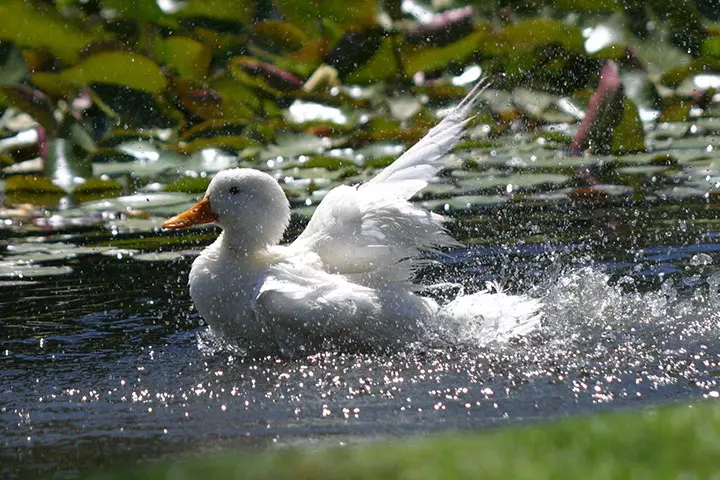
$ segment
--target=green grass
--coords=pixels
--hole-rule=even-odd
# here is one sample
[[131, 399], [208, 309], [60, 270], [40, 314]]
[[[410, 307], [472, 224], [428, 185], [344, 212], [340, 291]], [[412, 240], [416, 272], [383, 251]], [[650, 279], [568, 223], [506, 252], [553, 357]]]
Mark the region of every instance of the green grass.
[[534, 479], [564, 478], [591, 479], [624, 478], [641, 479], [718, 478], [720, 474], [720, 403], [701, 403], [629, 412], [592, 415], [532, 426], [511, 427], [473, 433], [455, 433], [400, 440], [390, 440], [346, 447], [331, 447], [314, 450], [290, 449], [255, 454], [249, 453], [227, 454], [215, 458], [186, 460], [140, 467], [130, 471], [95, 476], [96, 479], [121, 479], [136, 478], [157, 479], [232, 478], [255, 479], [444, 479], [471, 478], [494, 479]]

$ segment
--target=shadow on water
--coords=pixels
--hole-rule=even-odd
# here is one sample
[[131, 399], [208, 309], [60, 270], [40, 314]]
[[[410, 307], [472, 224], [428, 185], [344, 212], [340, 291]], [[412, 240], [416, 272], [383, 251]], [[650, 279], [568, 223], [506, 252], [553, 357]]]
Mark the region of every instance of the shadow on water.
[[[596, 410], [718, 396], [720, 306], [716, 207], [702, 200], [678, 205], [623, 204], [509, 205], [458, 212], [453, 233], [472, 246], [437, 256], [439, 263], [420, 273], [426, 281], [459, 280], [477, 290], [487, 281], [498, 280], [512, 291], [529, 293], [546, 303], [542, 328], [503, 345], [458, 345], [441, 349], [420, 349], [389, 355], [324, 353], [297, 360], [245, 359], [218, 345], [192, 308], [185, 284], [196, 241], [178, 242], [166, 252], [155, 246], [133, 256], [99, 230], [16, 233], [6, 231], [2, 262], [13, 267], [1, 271], [0, 408], [2, 477], [51, 474], [69, 478], [83, 471], [143, 459], [201, 453], [227, 448], [252, 449], [269, 445], [335, 441], [532, 421]], [[131, 240], [138, 235], [129, 234], [119, 240]]]

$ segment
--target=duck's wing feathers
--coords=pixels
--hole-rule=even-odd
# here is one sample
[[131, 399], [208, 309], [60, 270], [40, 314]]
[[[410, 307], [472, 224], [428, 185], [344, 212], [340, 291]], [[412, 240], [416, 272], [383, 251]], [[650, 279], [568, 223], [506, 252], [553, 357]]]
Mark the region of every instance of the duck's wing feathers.
[[432, 301], [411, 294], [407, 291], [384, 291], [359, 285], [350, 281], [343, 276], [330, 274], [314, 265], [300, 262], [283, 262], [272, 266], [260, 285], [253, 306], [257, 320], [266, 327], [265, 331], [285, 356], [296, 356], [316, 349], [318, 345], [328, 341], [337, 342], [345, 346], [385, 348], [395, 344], [411, 342], [419, 338], [423, 331], [419, 326], [435, 313], [436, 307]]
[[391, 185], [397, 194], [407, 199], [426, 186], [428, 181], [434, 177], [443, 166], [442, 158], [460, 140], [467, 124], [470, 120], [469, 115], [477, 103], [480, 96], [490, 83], [484, 78], [479, 81], [459, 104], [420, 140], [389, 166], [367, 183], [367, 185], [380, 184]]
[[305, 230], [293, 244], [293, 248], [316, 253], [321, 259], [326, 269], [334, 273], [368, 275], [371, 282], [380, 279], [391, 281], [407, 280], [418, 263], [415, 258], [421, 250], [431, 250], [457, 244], [447, 233], [443, 225], [444, 218], [407, 202], [413, 195], [426, 186], [428, 181], [442, 168], [442, 158], [460, 139], [467, 123], [469, 115], [486, 85], [485, 81], [480, 81], [457, 107], [416, 144], [369, 182], [356, 187], [342, 186], [331, 190], [317, 208]]

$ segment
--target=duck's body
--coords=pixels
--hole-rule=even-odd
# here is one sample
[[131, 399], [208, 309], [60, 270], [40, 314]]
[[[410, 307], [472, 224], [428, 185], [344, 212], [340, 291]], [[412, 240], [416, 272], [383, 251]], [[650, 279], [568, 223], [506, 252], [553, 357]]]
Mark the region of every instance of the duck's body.
[[420, 252], [458, 245], [443, 228], [444, 218], [408, 202], [441, 168], [440, 158], [458, 141], [482, 87], [478, 84], [463, 102], [424, 138], [372, 180], [360, 186], [341, 186], [330, 191], [319, 205], [304, 232], [291, 245], [277, 245], [289, 221], [290, 211], [287, 199], [274, 177], [252, 169], [235, 169], [221, 172], [213, 179], [203, 200], [190, 210], [165, 222], [164, 228], [181, 228], [214, 220], [225, 230], [193, 263], [189, 279], [191, 297], [203, 318], [215, 329], [253, 353], [295, 356], [326, 347], [367, 347], [390, 348], [420, 340], [431, 331], [450, 330], [469, 321], [475, 330], [506, 323], [506, 332], [539, 321], [539, 302], [531, 299], [484, 292], [459, 298], [442, 308], [431, 298], [419, 296], [411, 279], [416, 268], [421, 265]]
[[351, 345], [383, 348], [420, 339], [423, 326], [433, 318], [437, 308], [434, 301], [416, 295], [400, 284], [392, 283], [370, 287], [354, 282], [345, 275], [326, 272], [319, 258], [311, 253], [298, 251], [291, 246], [276, 246], [251, 256], [237, 256], [223, 246], [222, 234], [215, 243], [203, 251], [193, 264], [189, 278], [190, 294], [201, 316], [217, 331], [244, 349], [255, 354], [270, 354], [279, 352], [286, 356], [294, 356], [331, 345], [342, 347]]

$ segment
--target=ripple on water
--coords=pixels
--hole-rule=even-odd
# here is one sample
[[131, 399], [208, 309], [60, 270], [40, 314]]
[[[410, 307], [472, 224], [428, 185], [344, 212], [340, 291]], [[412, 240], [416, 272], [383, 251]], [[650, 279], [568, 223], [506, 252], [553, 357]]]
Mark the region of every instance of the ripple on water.
[[252, 448], [270, 444], [346, 440], [457, 428], [470, 428], [563, 416], [569, 413], [718, 395], [720, 304], [714, 246], [663, 247], [673, 255], [657, 255], [653, 249], [617, 249], [605, 256], [578, 242], [496, 246], [481, 245], [441, 257], [444, 264], [425, 272], [429, 281], [464, 279], [470, 291], [484, 287], [486, 281], [501, 280], [511, 292], [524, 292], [544, 303], [541, 325], [529, 333], [501, 342], [474, 342], [468, 338], [450, 345], [425, 344], [394, 353], [324, 353], [293, 360], [246, 358], [208, 334], [192, 311], [185, 284], [189, 260], [147, 262], [88, 253], [69, 260], [74, 271], [64, 276], [41, 276], [5, 285], [0, 307], [2, 313], [0, 422], [3, 432], [0, 454], [3, 465], [26, 465], [41, 471], [72, 471], [125, 460], [227, 448]]

